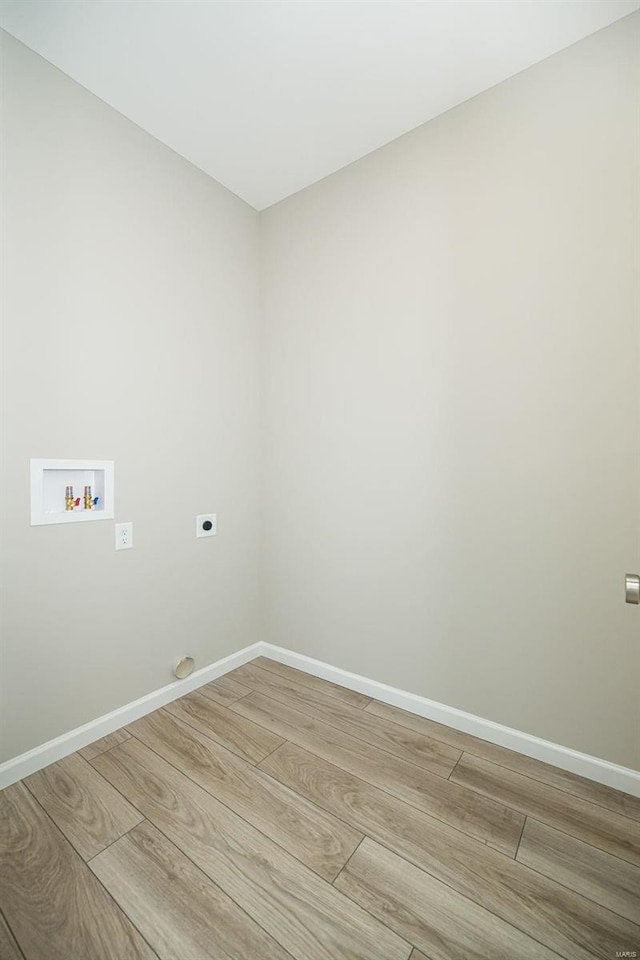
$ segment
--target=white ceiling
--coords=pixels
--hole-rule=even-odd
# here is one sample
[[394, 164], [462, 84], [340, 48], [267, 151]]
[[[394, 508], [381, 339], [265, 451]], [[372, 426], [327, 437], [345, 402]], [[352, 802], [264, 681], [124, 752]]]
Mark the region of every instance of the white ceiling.
[[57, 67], [258, 209], [262, 209], [329, 174], [461, 102], [639, 8], [640, 0], [1, 0], [0, 25]]

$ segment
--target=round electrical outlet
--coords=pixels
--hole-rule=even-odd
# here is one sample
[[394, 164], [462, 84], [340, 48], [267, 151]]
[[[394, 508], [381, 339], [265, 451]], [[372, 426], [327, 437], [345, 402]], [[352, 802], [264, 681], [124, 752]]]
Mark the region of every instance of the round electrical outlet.
[[217, 533], [217, 514], [206, 514], [196, 516], [196, 537], [214, 537]]

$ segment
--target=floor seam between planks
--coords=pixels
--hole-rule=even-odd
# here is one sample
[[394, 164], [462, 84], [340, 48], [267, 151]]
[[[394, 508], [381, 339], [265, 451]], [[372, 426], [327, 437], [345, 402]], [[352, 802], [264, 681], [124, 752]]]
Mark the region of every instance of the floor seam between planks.
[[[299, 671], [298, 669], [271, 659], [267, 657], [263, 657], [247, 662], [258, 668], [274, 674], [282, 678], [283, 674], [279, 671], [270, 669], [270, 667], [263, 665], [265, 660], [272, 664], [274, 663], [287, 669], [293, 670], [304, 678], [311, 678], [311, 681], [318, 681], [329, 685], [329, 689], [324, 692], [326, 696], [340, 703], [344, 703], [344, 700], [332, 693], [331, 685], [340, 687], [342, 690], [353, 693], [357, 693], [361, 696], [366, 699], [366, 703], [361, 703], [355, 708], [364, 710], [373, 702], [373, 698], [368, 697], [368, 695], [359, 693], [346, 686], [341, 687], [341, 685], [325, 679], [303, 671]], [[316, 686], [315, 682], [309, 682], [305, 683], [303, 679], [296, 678], [297, 682], [313, 690]], [[258, 663], [257, 659], [261, 659], [263, 663]]]
[[[388, 796], [400, 801], [413, 809], [423, 813], [461, 833], [467, 837], [471, 837], [481, 844], [489, 846], [509, 859], [513, 859], [513, 855], [505, 853], [502, 849], [490, 844], [487, 840], [470, 833], [442, 818], [436, 812], [428, 811], [412, 802], [404, 797], [400, 797], [378, 783], [374, 783], [357, 774], [353, 774], [351, 770], [346, 767], [342, 766], [334, 760], [327, 761], [322, 755], [316, 752], [318, 749], [308, 745], [302, 746], [295, 741], [290, 741], [283, 737], [284, 743], [291, 743], [297, 746], [319, 759], [331, 763], [341, 769], [345, 770], [363, 782], [367, 783], [384, 793]], [[459, 784], [449, 780], [449, 778], [440, 776], [432, 771], [427, 770], [415, 764], [410, 765], [415, 767], [427, 777], [431, 776], [436, 777], [439, 782], [444, 783], [450, 782], [453, 787], [462, 789], [467, 794], [471, 797], [479, 797], [490, 802], [497, 807], [501, 807], [521, 817], [526, 818], [526, 814], [522, 811], [504, 802], [485, 795], [463, 784]], [[378, 749], [363, 741], [358, 740], [357, 743], [361, 743], [374, 749]], [[309, 718], [318, 723], [323, 723], [315, 718]], [[338, 731], [345, 736], [351, 736], [343, 731]], [[264, 760], [261, 760], [256, 766], [260, 767]], [[280, 701], [274, 701], [275, 705], [280, 705]], [[323, 734], [316, 734], [320, 740]], [[259, 721], [251, 720], [259, 725]], [[268, 700], [274, 698], [264, 697]], [[281, 743], [277, 749], [283, 746]], [[258, 695], [265, 696], [263, 693]], [[255, 694], [259, 691], [253, 691]], [[231, 708], [233, 713], [233, 704]], [[265, 726], [263, 729], [269, 729]]]
[[[332, 710], [333, 703], [307, 704], [303, 696], [304, 690], [295, 690], [295, 682], [285, 679], [274, 673], [272, 680], [269, 671], [254, 663], [248, 663], [237, 669], [252, 672], [256, 670], [266, 675], [264, 681], [251, 679], [242, 674], [242, 681], [252, 692], [272, 700], [277, 703], [282, 703], [303, 714], [315, 722], [325, 724], [354, 739], [394, 756], [398, 756], [393, 744], [373, 744], [360, 732], [346, 731], [340, 723], [341, 719], [349, 723], [349, 716], [338, 718], [334, 721], [330, 717], [319, 716], [313, 712], [314, 705], [321, 710]], [[391, 725], [406, 736], [419, 737], [436, 745], [445, 751], [459, 755], [453, 764], [454, 768], [464, 751], [428, 734], [419, 734], [409, 728], [366, 711], [372, 700], [360, 707], [343, 703], [336, 699], [336, 705], [359, 713], [363, 711], [375, 729], [376, 722]], [[452, 771], [445, 775], [432, 768], [428, 768], [418, 760], [414, 760], [403, 751], [402, 759], [445, 779], [449, 777]], [[290, 691], [277, 689], [277, 680], [285, 684], [290, 684], [293, 689], [293, 704], [291, 700]], [[266, 691], [259, 683], [266, 683]], [[246, 699], [251, 694], [246, 694], [242, 699]]]
[[25, 955], [19, 942], [17, 937], [14, 932], [2, 908], [0, 906], [0, 918], [2, 918], [14, 941], [19, 952], [19, 956], [25, 960], [26, 960]]
[[113, 895], [103, 883], [100, 879], [91, 869], [87, 863], [87, 869], [91, 870], [92, 875], [103, 890], [112, 901], [115, 909], [123, 914], [131, 925], [135, 928], [140, 936], [147, 945], [153, 956], [159, 960], [161, 959], [151, 945], [149, 941], [142, 931], [134, 921], [132, 917], [122, 908], [120, 906]]
[[520, 834], [516, 848], [513, 857], [514, 860], [517, 861], [517, 857], [520, 847], [528, 819], [526, 814], [525, 817]]
[[[556, 790], [578, 800], [589, 804], [597, 809], [604, 811], [613, 813], [627, 820], [632, 824], [637, 824], [640, 830], [640, 821], [620, 811], [615, 811], [603, 804], [562, 787], [508, 766], [493, 759], [488, 759], [479, 754], [467, 749], [463, 753], [492, 764], [511, 773], [525, 778], [552, 790]], [[558, 771], [564, 769], [558, 767]]]
[[[630, 861], [609, 850], [606, 850], [588, 841], [574, 835], [554, 824], [549, 824], [538, 816], [527, 814], [525, 820], [518, 845], [519, 850], [527, 821], [531, 821], [545, 826], [570, 839], [578, 842], [598, 852], [601, 852], [625, 865], [640, 871], [640, 865]], [[517, 859], [517, 852], [514, 858]], [[527, 863], [522, 865], [528, 866]]]
[[363, 834], [362, 838], [342, 866], [338, 871], [332, 881], [331, 880], [332, 885], [335, 885], [336, 881], [345, 869], [350, 861], [355, 855], [360, 848], [363, 842], [367, 839], [369, 839], [366, 834]]
[[[58, 826], [44, 806], [28, 787], [25, 781], [20, 781], [32, 798], [35, 804], [40, 807], [45, 816], [50, 822], [51, 829], [60, 836], [61, 842], [69, 846], [73, 853], [79, 860], [81, 869], [88, 870], [112, 902], [115, 910], [124, 916], [147, 945], [152, 955], [156, 960], [160, 960], [156, 952], [151, 946], [149, 942], [142, 932], [138, 927], [119, 905], [111, 893], [91, 870], [88, 864], [70, 840], [66, 836]], [[14, 937], [24, 956], [24, 953], [15, 934]]]
[[[515, 859], [503, 851], [491, 845], [487, 841], [466, 832], [460, 828], [438, 817], [435, 813], [429, 812], [390, 792], [384, 788], [348, 771], [352, 776], [369, 786], [374, 788], [394, 800], [405, 805], [411, 809], [433, 819], [447, 827], [456, 831], [466, 838], [472, 840], [480, 845], [485, 846], [509, 860]], [[300, 748], [311, 755], [324, 762], [332, 764], [340, 769], [339, 765], [327, 760], [318, 754], [314, 753], [313, 749], [305, 746]], [[286, 740], [285, 743], [290, 743], [294, 746], [299, 747], [295, 742]], [[285, 745], [281, 744], [273, 753]], [[256, 766], [260, 769], [260, 763]], [[514, 811], [520, 813], [522, 811]]]
[[[58, 825], [53, 817], [49, 812], [46, 807], [40, 800], [30, 787], [25, 778], [20, 782], [29, 793], [33, 800], [40, 808], [51, 823], [52, 827], [71, 848], [81, 861], [85, 866], [88, 862], [83, 856], [74, 843], [62, 830]], [[142, 819], [144, 819], [139, 811], [137, 811]], [[117, 791], [120, 796], [122, 796], [121, 791]], [[94, 772], [99, 773], [94, 767]], [[103, 851], [98, 851], [96, 855]], [[88, 764], [92, 761], [86, 761]]]
[[[562, 786], [516, 768], [493, 757], [488, 757], [472, 747], [465, 746], [464, 748], [453, 748], [461, 750], [461, 754], [465, 754], [495, 765], [507, 771], [526, 778], [542, 785], [559, 791], [575, 798], [591, 804], [599, 809], [616, 813], [634, 823], [640, 823], [640, 819], [632, 816], [620, 810], [614, 810], [606, 804], [570, 789], [566, 784]], [[487, 740], [485, 742], [489, 748], [495, 748], [514, 753], [516, 757], [523, 757], [531, 762], [549, 766], [561, 774], [573, 775], [563, 768], [527, 755]], [[574, 774], [578, 779], [613, 792], [636, 799], [632, 794], [626, 794], [598, 781], [592, 781], [578, 774]], [[394, 724], [402, 729], [415, 730], [415, 728], [404, 724], [397, 720], [384, 716], [387, 721]], [[453, 746], [448, 741], [440, 740], [436, 734], [430, 733], [426, 733], [422, 735], [448, 746]], [[457, 734], [480, 740], [475, 734], [470, 734], [452, 727], [451, 729]], [[422, 718], [420, 714], [412, 715], [436, 724], [443, 725], [440, 721], [432, 721], [429, 717]], [[372, 699], [364, 709], [366, 710], [372, 704], [380, 703], [386, 706], [393, 706]], [[375, 713], [370, 714], [375, 717], [380, 716]], [[454, 773], [454, 768], [448, 778]], [[401, 710], [404, 708], [395, 708]]]
[[[594, 905], [595, 907], [602, 908], [603, 905], [586, 894], [578, 892], [560, 880], [548, 877], [548, 875], [537, 869], [521, 861], [517, 861], [519, 865], [541, 877], [546, 880], [552, 879], [554, 883], [566, 890], [572, 894], [576, 894], [581, 897], [589, 903]], [[620, 913], [612, 907], [608, 906], [604, 908], [624, 921], [629, 921], [625, 915]], [[640, 946], [640, 938], [637, 945]], [[640, 950], [637, 955], [640, 957]], [[633, 949], [637, 949], [634, 944]]]
[[[179, 851], [182, 856], [186, 858], [193, 867], [205, 880], [207, 884], [211, 884], [233, 903], [249, 920], [251, 922], [256, 924], [266, 935], [272, 939], [275, 939], [273, 935], [254, 917], [226, 890], [202, 869], [185, 851], [178, 847], [174, 841], [169, 837], [157, 823], [145, 817], [146, 822], [150, 823], [156, 831], [162, 835], [166, 842]], [[284, 952], [294, 960], [297, 959], [286, 950], [287, 949], [280, 944], [279, 945]], [[116, 906], [128, 917], [128, 915], [116, 902]], [[108, 889], [101, 884], [107, 891], [113, 900], [113, 895], [109, 893]], [[98, 877], [94, 874], [99, 882], [101, 882]], [[133, 922], [129, 916], [130, 923]], [[155, 956], [158, 955], [153, 951]], [[133, 738], [136, 735], [132, 734]]]
[[108, 850], [122, 839], [126, 837], [140, 825], [148, 821], [146, 817], [143, 817], [142, 820], [137, 823], [130, 828], [87, 860], [85, 862], [89, 865], [98, 857]]
[[461, 752], [460, 756], [457, 760], [449, 774], [447, 778], [449, 780], [451, 780], [451, 778], [464, 754], [464, 752]]
[[[256, 769], [260, 769], [260, 765], [267, 760], [283, 746], [291, 741], [284, 739], [283, 738], [283, 742], [279, 744], [264, 757], [254, 765]], [[262, 772], [265, 773], [264, 769]]]
[[[172, 767], [179, 775], [184, 777], [197, 788], [202, 790], [253, 829], [257, 831], [264, 837], [271, 842], [276, 844], [279, 848], [289, 855], [305, 868], [309, 870], [319, 879], [331, 885], [334, 883], [328, 880], [306, 863], [298, 856], [287, 849], [271, 837], [263, 830], [257, 826], [240, 813], [232, 806], [221, 799], [201, 784], [194, 780], [190, 775], [186, 773], [144, 741], [132, 733], [131, 737], [155, 754], [155, 756]], [[314, 806], [322, 813], [327, 813], [324, 809], [314, 802], [309, 800], [299, 793], [286, 785], [281, 783], [265, 771], [260, 769], [259, 765], [252, 765], [249, 761], [245, 761], [255, 769], [258, 769], [264, 775], [271, 778], [282, 786], [284, 786], [298, 797]], [[351, 825], [337, 817], [334, 817], [346, 826], [355, 829]], [[357, 844], [358, 847], [364, 838], [364, 834]], [[284, 744], [280, 744], [272, 753], [274, 753]], [[353, 854], [355, 850], [348, 856], [347, 861]], [[153, 824], [158, 830], [157, 824]], [[358, 834], [363, 831], [357, 830]], [[223, 746], [222, 749], [228, 749]]]
[[[458, 890], [453, 886], [429, 871], [425, 866], [416, 864], [413, 860], [406, 860], [410, 864], [450, 890], [458, 898], [462, 898], [503, 923], [510, 925], [524, 935], [556, 955], [562, 960], [570, 960], [572, 959], [553, 950], [546, 944], [513, 922], [506, 920], [501, 916], [474, 899]], [[383, 848], [388, 852], [401, 859], [407, 859], [386, 844], [365, 834], [336, 876], [332, 882], [334, 886], [364, 842], [368, 840]], [[417, 944], [401, 934], [396, 934], [411, 944], [412, 949], [424, 952]], [[340, 892], [358, 906], [362, 906], [348, 891], [340, 890]]]
[[[357, 733], [348, 732], [336, 723], [332, 723], [330, 719], [321, 718], [305, 710], [304, 704], [296, 700], [294, 705], [288, 704], [282, 699], [275, 697], [267, 689], [267, 692], [256, 686], [250, 691], [271, 700], [277, 704], [289, 705], [291, 709], [295, 710], [317, 723], [324, 724], [332, 729], [338, 730], [341, 733], [352, 738], [358, 742], [379, 750], [394, 757], [398, 757], [391, 747], [387, 747], [376, 744], [372, 744]], [[451, 747], [443, 741], [436, 741], [434, 737], [425, 736], [425, 739], [434, 741], [443, 746], [460, 753], [460, 757], [458, 757], [449, 773], [445, 776], [434, 769], [428, 769], [422, 764], [404, 756], [399, 757], [417, 768], [438, 777], [443, 780], [449, 779], [462, 756], [463, 752]], [[251, 694], [248, 694], [228, 706], [229, 708], [237, 706], [236, 704], [247, 698]], [[400, 729], [404, 729], [400, 725], [396, 725]], [[352, 708], [358, 710], [356, 706]], [[246, 684], [246, 680], [242, 681]]]

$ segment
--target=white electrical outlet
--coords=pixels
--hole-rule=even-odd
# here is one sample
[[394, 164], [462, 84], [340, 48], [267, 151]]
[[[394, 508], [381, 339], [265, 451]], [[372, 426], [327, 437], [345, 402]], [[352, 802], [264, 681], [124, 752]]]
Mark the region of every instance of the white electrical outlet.
[[196, 517], [196, 538], [216, 536], [217, 532], [217, 514], [209, 514], [207, 515], [200, 515]]
[[118, 550], [131, 549], [133, 546], [133, 526], [132, 522], [127, 522], [123, 523], [115, 524], [115, 549]]

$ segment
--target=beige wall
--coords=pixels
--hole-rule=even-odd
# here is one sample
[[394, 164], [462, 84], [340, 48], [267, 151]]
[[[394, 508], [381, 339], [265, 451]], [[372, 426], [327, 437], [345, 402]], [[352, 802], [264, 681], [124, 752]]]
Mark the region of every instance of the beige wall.
[[[258, 503], [258, 375], [257, 214], [234, 196], [4, 33], [1, 52], [4, 87], [3, 140], [5, 383], [3, 559], [5, 574], [0, 710], [3, 760], [166, 684], [176, 656], [190, 652], [201, 667], [260, 638]], [[29, 527], [29, 457], [108, 458], [116, 463], [116, 519], [134, 521], [134, 550], [115, 553], [113, 523]], [[219, 534], [216, 540], [195, 540], [195, 515], [209, 510], [219, 513]]]
[[638, 360], [638, 59], [640, 14], [636, 14], [494, 88], [261, 215], [266, 341], [266, 638], [322, 660], [589, 753], [640, 769], [640, 622], [637, 609], [623, 604], [623, 576], [638, 567], [639, 425]]

